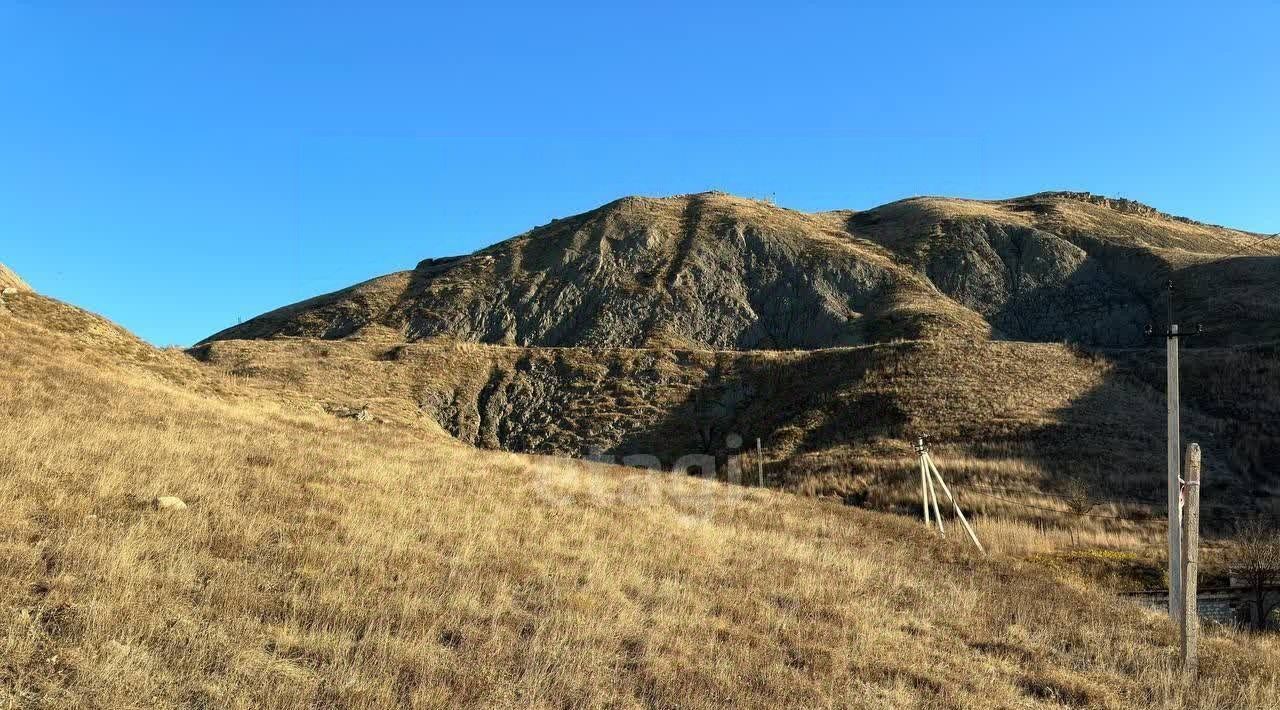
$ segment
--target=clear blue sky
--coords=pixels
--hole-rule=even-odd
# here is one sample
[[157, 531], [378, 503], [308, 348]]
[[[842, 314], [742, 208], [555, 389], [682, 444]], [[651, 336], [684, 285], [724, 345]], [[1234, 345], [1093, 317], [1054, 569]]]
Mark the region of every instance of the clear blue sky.
[[996, 198], [1064, 187], [1132, 197], [1176, 213], [1259, 231], [1280, 231], [1280, 5], [1099, 3], [903, 4], [839, 8], [833, 4], [677, 3], [542, 5], [319, 3], [192, 3], [205, 9], [176, 9], [161, 3], [0, 2], [0, 257], [38, 289], [106, 315], [158, 344], [185, 344], [270, 308], [413, 265], [422, 258], [462, 253], [626, 194], [661, 195], [719, 188], [801, 209], [864, 208], [916, 193]]

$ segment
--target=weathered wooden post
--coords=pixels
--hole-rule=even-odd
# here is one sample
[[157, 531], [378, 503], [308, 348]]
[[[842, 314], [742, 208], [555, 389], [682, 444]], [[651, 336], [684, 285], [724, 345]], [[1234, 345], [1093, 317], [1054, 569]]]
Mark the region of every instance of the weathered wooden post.
[[1198, 444], [1192, 443], [1187, 447], [1183, 486], [1182, 555], [1182, 578], [1183, 598], [1180, 605], [1181, 619], [1181, 655], [1184, 677], [1193, 679], [1197, 673], [1198, 661], [1198, 641], [1199, 623], [1197, 603], [1198, 577], [1199, 515], [1201, 468], [1201, 450]]

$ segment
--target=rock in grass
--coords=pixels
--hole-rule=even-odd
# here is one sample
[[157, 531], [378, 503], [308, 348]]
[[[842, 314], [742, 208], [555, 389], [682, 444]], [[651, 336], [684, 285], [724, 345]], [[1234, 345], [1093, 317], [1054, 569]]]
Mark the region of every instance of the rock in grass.
[[359, 408], [354, 408], [332, 405], [324, 405], [325, 410], [340, 418], [352, 419], [358, 422], [367, 422], [372, 420], [372, 416], [367, 406], [363, 406]]
[[179, 498], [171, 496], [161, 496], [154, 499], [153, 503], [153, 507], [158, 510], [175, 511], [183, 511], [187, 509], [186, 503]]

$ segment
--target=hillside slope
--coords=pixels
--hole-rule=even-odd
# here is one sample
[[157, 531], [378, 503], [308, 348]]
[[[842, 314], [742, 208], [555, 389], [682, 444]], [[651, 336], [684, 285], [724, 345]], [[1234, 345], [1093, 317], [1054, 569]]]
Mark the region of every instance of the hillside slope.
[[[1200, 345], [1247, 343], [1280, 338], [1280, 244], [1260, 241], [1261, 235], [1201, 223], [1166, 214], [1136, 202], [1081, 193], [1059, 192], [991, 202], [937, 198], [913, 198], [864, 212], [845, 214], [850, 232], [881, 244], [930, 278], [942, 292], [988, 319], [999, 337], [1019, 340], [1068, 341], [1095, 346], [1141, 345], [1146, 324], [1163, 324], [1167, 282], [1174, 282], [1179, 315], [1184, 323], [1206, 323], [1211, 333], [1196, 342]], [[1214, 327], [1229, 318], [1232, 328]]]
[[[742, 353], [652, 349], [523, 348], [432, 340], [405, 344], [373, 337], [334, 341], [282, 338], [257, 341], [214, 341], [190, 352], [216, 369], [271, 394], [339, 412], [366, 410], [373, 419], [445, 432], [463, 442], [488, 449], [632, 461], [636, 465], [709, 467], [728, 480], [733, 466], [755, 467], [754, 441], [762, 438], [766, 483], [795, 491], [837, 496], [858, 504], [917, 516], [912, 443], [921, 433], [933, 435], [973, 515], [1039, 521], [1044, 512], [980, 495], [991, 486], [1051, 494], [1073, 479], [1087, 483], [1101, 499], [1150, 502], [1113, 509], [1110, 513], [1160, 518], [1165, 484], [1163, 366], [1141, 351], [1090, 356], [1058, 344], [917, 341], [816, 351]], [[1217, 530], [1238, 515], [1274, 507], [1280, 490], [1266, 463], [1280, 444], [1267, 427], [1276, 407], [1268, 395], [1243, 396], [1251, 386], [1268, 393], [1267, 377], [1280, 366], [1277, 353], [1208, 349], [1187, 354], [1186, 437], [1207, 447], [1205, 506], [1231, 513], [1207, 516], [1206, 525]]]
[[1103, 347], [1144, 343], [1144, 326], [1162, 320], [1165, 282], [1175, 280], [1187, 318], [1208, 320], [1231, 313], [1233, 325], [1203, 342], [1220, 344], [1280, 337], [1280, 251], [1269, 242], [1231, 260], [1211, 261], [1257, 242], [1256, 235], [1169, 216], [1138, 203], [1078, 193], [1047, 193], [1002, 201], [914, 198], [862, 212], [842, 211], [808, 214], [716, 192], [665, 198], [624, 198], [584, 214], [556, 221], [465, 257], [423, 261], [417, 268], [274, 311], [212, 336], [210, 340], [258, 338], [280, 335], [340, 338], [374, 327], [389, 328], [410, 342], [433, 336], [521, 346], [670, 347], [728, 350], [823, 348], [910, 339], [1070, 341]]
[[921, 338], [947, 334], [983, 336], [987, 328], [980, 318], [940, 296], [923, 277], [893, 262], [882, 248], [851, 235], [822, 218], [716, 193], [662, 199], [624, 198], [582, 215], [556, 221], [467, 257], [425, 261], [409, 274], [397, 274], [262, 316], [214, 337], [224, 339], [283, 334], [341, 338], [373, 323], [397, 329], [409, 341], [442, 334], [460, 340], [523, 345], [640, 347], [657, 344], [734, 349], [812, 347], [869, 342], [898, 337]]
[[[18, 310], [0, 314], [0, 501], [0, 605], [0, 705], [59, 707], [676, 707], [1030, 708], [1273, 707], [1280, 703], [1280, 655], [1273, 642], [1217, 633], [1206, 637], [1195, 699], [1186, 695], [1172, 670], [1174, 633], [1166, 618], [1111, 599], [1081, 582], [939, 541], [908, 520], [766, 491], [606, 467], [480, 451], [423, 436], [411, 427], [350, 422], [278, 402], [171, 353], [150, 352], [110, 328], [89, 336], [75, 323], [89, 314], [28, 294]], [[184, 512], [157, 511], [147, 502], [157, 495], [178, 495], [191, 506]], [[185, 366], [193, 386], [170, 377]]]
[[0, 263], [0, 289], [9, 288], [15, 288], [21, 291], [31, 291], [30, 286], [11, 270], [2, 263]]

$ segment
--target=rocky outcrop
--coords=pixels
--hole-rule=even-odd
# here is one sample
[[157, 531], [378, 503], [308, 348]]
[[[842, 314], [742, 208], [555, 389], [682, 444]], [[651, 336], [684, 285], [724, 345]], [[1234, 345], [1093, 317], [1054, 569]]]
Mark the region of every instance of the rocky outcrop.
[[1066, 340], [1101, 346], [1130, 345], [1142, 339], [1144, 326], [1153, 321], [1154, 286], [1159, 270], [1149, 267], [1139, 278], [1133, 267], [1112, 272], [1117, 261], [1102, 249], [1088, 250], [1075, 242], [1036, 228], [982, 218], [942, 222], [920, 266], [942, 292], [983, 316], [1001, 339], [1049, 342]]
[[1031, 198], [1060, 199], [1075, 200], [1103, 207], [1118, 212], [1156, 218], [1182, 221], [1191, 224], [1204, 224], [1193, 220], [1168, 214], [1146, 204], [1126, 198], [1114, 198], [1081, 191], [1053, 191], [1034, 194]]

